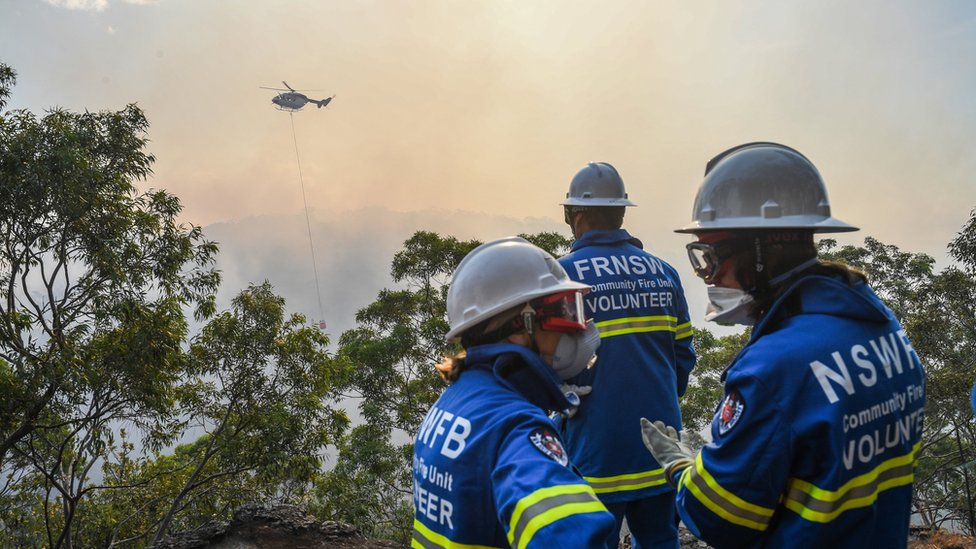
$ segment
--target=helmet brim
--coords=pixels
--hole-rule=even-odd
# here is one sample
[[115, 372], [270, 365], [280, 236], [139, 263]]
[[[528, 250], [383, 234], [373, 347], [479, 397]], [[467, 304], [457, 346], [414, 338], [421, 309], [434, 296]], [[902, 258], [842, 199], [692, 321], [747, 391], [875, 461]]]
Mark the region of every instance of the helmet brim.
[[596, 207], [635, 207], [638, 205], [625, 198], [578, 198], [574, 197], [565, 199], [560, 205], [567, 206]]
[[817, 233], [838, 233], [859, 231], [858, 227], [850, 225], [832, 217], [812, 220], [807, 216], [786, 216], [774, 220], [757, 216], [755, 217], [741, 217], [729, 218], [711, 222], [694, 221], [690, 224], [675, 230], [676, 233], [688, 233], [692, 234], [709, 231], [728, 230], [752, 230], [789, 229], [808, 230]]

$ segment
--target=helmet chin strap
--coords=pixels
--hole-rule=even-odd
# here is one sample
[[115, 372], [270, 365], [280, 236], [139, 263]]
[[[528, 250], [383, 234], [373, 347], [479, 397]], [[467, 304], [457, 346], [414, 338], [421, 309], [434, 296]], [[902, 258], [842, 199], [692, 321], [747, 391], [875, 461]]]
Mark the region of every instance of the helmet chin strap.
[[535, 315], [535, 309], [527, 302], [520, 313], [524, 330], [525, 330], [529, 337], [530, 348], [537, 354], [541, 354], [536, 340]]
[[755, 273], [756, 277], [753, 289], [747, 292], [755, 297], [759, 297], [765, 294], [772, 288], [785, 281], [795, 274], [808, 268], [816, 264], [819, 260], [815, 256], [776, 276], [771, 278], [765, 261], [764, 252], [764, 247], [761, 234], [757, 233], [751, 237], [755, 250]]
[[578, 239], [580, 236], [577, 231], [577, 215], [585, 211], [581, 208], [570, 206], [565, 206], [564, 212], [565, 222], [570, 228], [573, 235], [574, 239]]
[[531, 336], [535, 334], [535, 327], [534, 323], [535, 317], [535, 309], [527, 302], [520, 313], [525, 331]]
[[756, 233], [751, 236], [753, 243], [755, 254], [755, 274], [754, 289], [748, 293], [756, 296], [765, 294], [769, 288], [769, 278], [765, 263], [764, 252], [763, 254], [762, 234]]
[[[537, 330], [534, 322], [536, 316], [535, 309], [527, 302], [521, 313], [521, 317], [524, 329], [529, 337], [529, 347], [532, 351], [540, 356], [548, 365], [551, 361], [551, 355], [545, 355], [542, 353], [537, 341]], [[550, 360], [545, 359], [548, 356]]]

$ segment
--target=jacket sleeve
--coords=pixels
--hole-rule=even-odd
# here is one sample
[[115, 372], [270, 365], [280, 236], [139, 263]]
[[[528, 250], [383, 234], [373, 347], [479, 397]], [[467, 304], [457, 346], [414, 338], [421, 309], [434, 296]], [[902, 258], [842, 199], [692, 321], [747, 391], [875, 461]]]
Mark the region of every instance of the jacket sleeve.
[[792, 460], [789, 441], [789, 423], [770, 392], [754, 377], [727, 383], [724, 398], [712, 423], [712, 442], [703, 447], [695, 459], [695, 463], [684, 471], [679, 478], [676, 504], [683, 521], [696, 536], [710, 543], [720, 543], [724, 547], [753, 546], [768, 528], [787, 484]]
[[572, 468], [554, 426], [541, 416], [539, 420], [520, 422], [505, 438], [492, 474], [492, 484], [499, 522], [503, 525], [510, 545], [514, 548], [585, 548], [601, 546], [614, 527], [614, 519], [598, 499], [592, 489]]

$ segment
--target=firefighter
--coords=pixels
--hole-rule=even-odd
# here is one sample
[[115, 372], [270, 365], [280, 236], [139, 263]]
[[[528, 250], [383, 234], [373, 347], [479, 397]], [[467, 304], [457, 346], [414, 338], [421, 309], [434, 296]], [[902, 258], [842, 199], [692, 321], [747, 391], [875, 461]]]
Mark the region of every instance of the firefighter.
[[696, 455], [690, 452], [673, 425], [641, 420], [646, 447], [664, 466], [668, 480], [677, 486], [677, 506], [681, 518], [694, 534], [715, 547], [897, 548], [907, 546], [915, 462], [920, 445], [925, 397], [922, 364], [897, 319], [870, 289], [863, 274], [844, 265], [818, 260], [813, 234], [854, 231], [858, 229], [832, 217], [824, 183], [814, 164], [796, 150], [776, 143], [750, 143], [727, 150], [709, 162], [694, 204], [692, 223], [676, 231], [694, 235], [697, 240], [687, 245], [691, 265], [708, 286], [709, 303], [706, 321], [752, 326], [751, 338], [723, 373], [724, 395], [711, 424], [711, 440]]
[[465, 352], [436, 366], [449, 386], [428, 412], [415, 438], [413, 464], [415, 518], [412, 547], [510, 547], [527, 548], [570, 547], [591, 548], [604, 540], [613, 526], [613, 518], [569, 461], [556, 430], [546, 411], [568, 412], [574, 405], [560, 389], [560, 381], [591, 366], [600, 341], [595, 326], [584, 317], [582, 300], [588, 286], [572, 281], [552, 256], [523, 239], [515, 237], [484, 243], [466, 256], [456, 269], [447, 297], [449, 341], [459, 341]]
[[601, 345], [597, 353], [599, 367], [584, 372], [569, 381], [570, 388], [581, 387], [590, 395], [583, 398], [577, 413], [563, 422], [563, 431], [570, 458], [616, 518], [616, 528], [604, 544], [611, 549], [618, 548], [621, 524], [625, 516], [634, 548], [677, 548], [678, 538], [673, 488], [666, 483], [661, 466], [646, 452], [636, 425], [642, 416], [680, 426], [681, 420], [678, 398], [684, 393], [695, 359], [690, 318], [679, 275], [672, 266], [644, 250], [641, 242], [622, 227], [626, 207], [636, 206], [628, 198], [621, 175], [610, 163], [596, 162], [583, 167], [573, 178], [563, 204], [565, 219], [575, 238], [570, 253], [559, 260], [572, 279], [593, 287], [585, 298], [587, 314], [592, 317], [601, 335]]

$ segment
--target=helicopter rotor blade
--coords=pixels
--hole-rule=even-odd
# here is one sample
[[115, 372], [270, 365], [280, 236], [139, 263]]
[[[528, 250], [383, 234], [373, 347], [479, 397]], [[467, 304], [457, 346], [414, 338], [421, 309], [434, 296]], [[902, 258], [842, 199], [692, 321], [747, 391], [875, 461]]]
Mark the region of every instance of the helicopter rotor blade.
[[288, 90], [287, 90], [279, 88], [275, 88], [269, 87], [259, 86], [259, 89], [265, 89], [279, 91], [290, 91]]
[[291, 91], [295, 91], [291, 86], [287, 84], [287, 82], [282, 81], [282, 82], [286, 87], [287, 88]]

